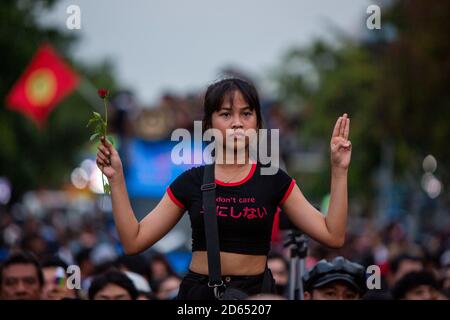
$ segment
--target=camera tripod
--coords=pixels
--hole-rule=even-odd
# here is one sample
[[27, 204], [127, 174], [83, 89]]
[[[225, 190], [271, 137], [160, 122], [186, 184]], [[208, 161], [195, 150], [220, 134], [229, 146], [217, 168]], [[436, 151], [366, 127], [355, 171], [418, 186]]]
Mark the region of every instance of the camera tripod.
[[305, 272], [305, 262], [307, 254], [307, 239], [306, 235], [301, 232], [297, 230], [290, 230], [288, 235], [288, 239], [285, 241], [284, 246], [285, 247], [291, 246], [290, 251], [290, 263], [289, 286], [289, 300], [304, 300], [304, 293], [303, 282], [302, 278]]

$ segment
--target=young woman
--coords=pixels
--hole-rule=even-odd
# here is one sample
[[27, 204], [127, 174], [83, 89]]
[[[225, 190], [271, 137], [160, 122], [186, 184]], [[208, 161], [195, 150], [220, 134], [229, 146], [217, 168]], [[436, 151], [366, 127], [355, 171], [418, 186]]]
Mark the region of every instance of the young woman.
[[[346, 114], [338, 118], [331, 139], [331, 195], [328, 213], [326, 218], [308, 202], [293, 179], [280, 169], [273, 175], [261, 174], [262, 165], [249, 156], [249, 139], [242, 134], [248, 130], [259, 130], [262, 126], [259, 98], [253, 85], [243, 80], [233, 78], [219, 81], [209, 86], [205, 95], [204, 110], [204, 129], [212, 128], [220, 131], [223, 138], [223, 148], [216, 148], [216, 159], [223, 159], [227, 150], [236, 153], [244, 151], [246, 163], [219, 161], [215, 162], [216, 201], [220, 251], [221, 271], [225, 285], [238, 288], [250, 295], [261, 292], [268, 251], [270, 247], [271, 232], [275, 213], [280, 206], [296, 226], [312, 238], [329, 247], [338, 248], [344, 244], [347, 215], [347, 176], [351, 155], [351, 144], [348, 140], [350, 121]], [[214, 299], [213, 289], [208, 286], [208, 267], [202, 205], [202, 186], [204, 166], [195, 167], [186, 171], [173, 181], [157, 206], [139, 223], [135, 217], [129, 201], [120, 159], [117, 152], [109, 142], [102, 140], [97, 156], [97, 164], [110, 182], [114, 218], [119, 235], [126, 254], [136, 254], [150, 247], [165, 235], [180, 219], [185, 211], [189, 212], [192, 230], [192, 258], [189, 269], [181, 284], [178, 299]]]

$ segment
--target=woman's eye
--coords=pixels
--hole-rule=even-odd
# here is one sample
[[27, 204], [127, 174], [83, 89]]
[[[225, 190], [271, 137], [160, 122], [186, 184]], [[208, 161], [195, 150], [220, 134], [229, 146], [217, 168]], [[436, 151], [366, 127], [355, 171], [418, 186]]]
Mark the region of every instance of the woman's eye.
[[252, 112], [244, 112], [244, 116], [246, 116], [247, 117], [252, 115]]
[[220, 114], [220, 116], [226, 117], [230, 116], [230, 113], [224, 113]]

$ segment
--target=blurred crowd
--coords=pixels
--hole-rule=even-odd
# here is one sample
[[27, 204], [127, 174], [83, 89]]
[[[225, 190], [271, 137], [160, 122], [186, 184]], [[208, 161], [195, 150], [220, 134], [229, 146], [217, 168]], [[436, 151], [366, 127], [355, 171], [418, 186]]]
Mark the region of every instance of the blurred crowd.
[[[82, 216], [78, 221], [72, 219], [69, 224], [63, 212], [54, 211], [42, 217], [27, 215], [23, 216], [4, 210], [0, 216], [0, 263], [0, 299], [147, 299], [158, 300], [175, 299], [185, 269], [176, 271], [166, 255], [153, 251], [134, 256], [124, 256], [111, 217], [103, 213]], [[302, 279], [305, 299], [419, 299], [423, 300], [446, 299], [450, 298], [450, 250], [448, 232], [431, 231], [422, 237], [424, 241], [413, 241], [400, 222], [393, 222], [378, 229], [369, 221], [349, 228], [346, 244], [340, 249], [328, 249], [311, 240], [307, 240], [306, 271]], [[269, 298], [286, 299], [290, 297], [289, 277], [292, 258], [291, 247], [284, 247], [283, 242], [291, 231], [283, 230], [274, 240], [268, 263], [276, 281], [277, 295]], [[374, 265], [378, 267], [377, 272], [369, 271], [368, 267]], [[380, 277], [374, 281], [373, 274]], [[368, 283], [376, 286], [369, 288]]]
[[[381, 300], [450, 300], [450, 250], [448, 244], [448, 235], [434, 235], [444, 241], [436, 243], [437, 247], [431, 247], [400, 238], [392, 239], [384, 233], [390, 234], [391, 229], [401, 229], [398, 224], [392, 224], [383, 232], [377, 233], [371, 230], [369, 238], [365, 235], [348, 235], [346, 243], [342, 249], [330, 250], [310, 240], [308, 247], [308, 255], [305, 260], [306, 270], [303, 279], [304, 299]], [[269, 257], [268, 265], [275, 277], [278, 293], [285, 297], [289, 297], [289, 276], [291, 255], [283, 253], [272, 253]]]
[[[36, 198], [8, 207], [0, 207], [0, 299], [174, 299], [186, 268], [176, 268], [166, 255], [151, 249], [137, 256], [125, 256], [118, 237], [110, 209], [102, 210], [90, 201], [80, 203], [78, 209], [56, 206], [33, 211], [28, 210], [35, 207], [40, 194]], [[428, 226], [422, 230], [419, 239], [402, 220], [393, 220], [382, 223], [376, 218], [365, 218], [351, 212], [346, 242], [341, 249], [328, 249], [311, 240], [307, 240], [306, 272], [301, 276], [305, 299], [447, 299], [450, 295], [450, 225]], [[137, 108], [130, 92], [118, 92], [112, 99], [111, 128], [120, 137], [137, 137], [148, 140], [167, 139], [174, 128], [192, 129], [193, 121], [202, 118], [201, 94], [182, 96], [166, 93], [154, 108]], [[267, 128], [280, 128], [281, 166], [289, 166], [300, 145], [295, 130], [299, 125], [297, 117], [288, 116], [280, 103], [262, 98], [262, 109]], [[290, 276], [292, 247], [286, 246], [284, 241], [291, 231], [283, 230], [275, 232], [268, 264], [276, 281], [277, 295], [269, 298], [291, 299]], [[377, 288], [368, 288], [367, 281], [374, 273], [368, 271], [371, 266], [378, 266], [374, 275], [379, 276]], [[188, 254], [189, 246], [179, 249]], [[50, 202], [44, 196], [43, 203]]]

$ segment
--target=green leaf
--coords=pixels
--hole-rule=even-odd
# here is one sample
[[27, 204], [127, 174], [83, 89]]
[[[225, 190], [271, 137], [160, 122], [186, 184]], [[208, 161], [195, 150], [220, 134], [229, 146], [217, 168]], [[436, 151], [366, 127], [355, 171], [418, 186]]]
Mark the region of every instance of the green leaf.
[[105, 130], [105, 124], [103, 123], [99, 123], [96, 127], [94, 132], [99, 134], [103, 134]]
[[110, 185], [107, 183], [106, 182], [103, 186], [104, 190], [105, 195], [106, 194], [110, 194]]
[[94, 133], [93, 136], [92, 134], [89, 140], [92, 141], [96, 140], [97, 139], [102, 135], [98, 133]]
[[102, 117], [98, 112], [93, 112], [94, 118], [99, 119], [103, 118]]
[[89, 120], [86, 126], [87, 127], [88, 127], [92, 124], [96, 122], [97, 120], [93, 118], [89, 119]]

